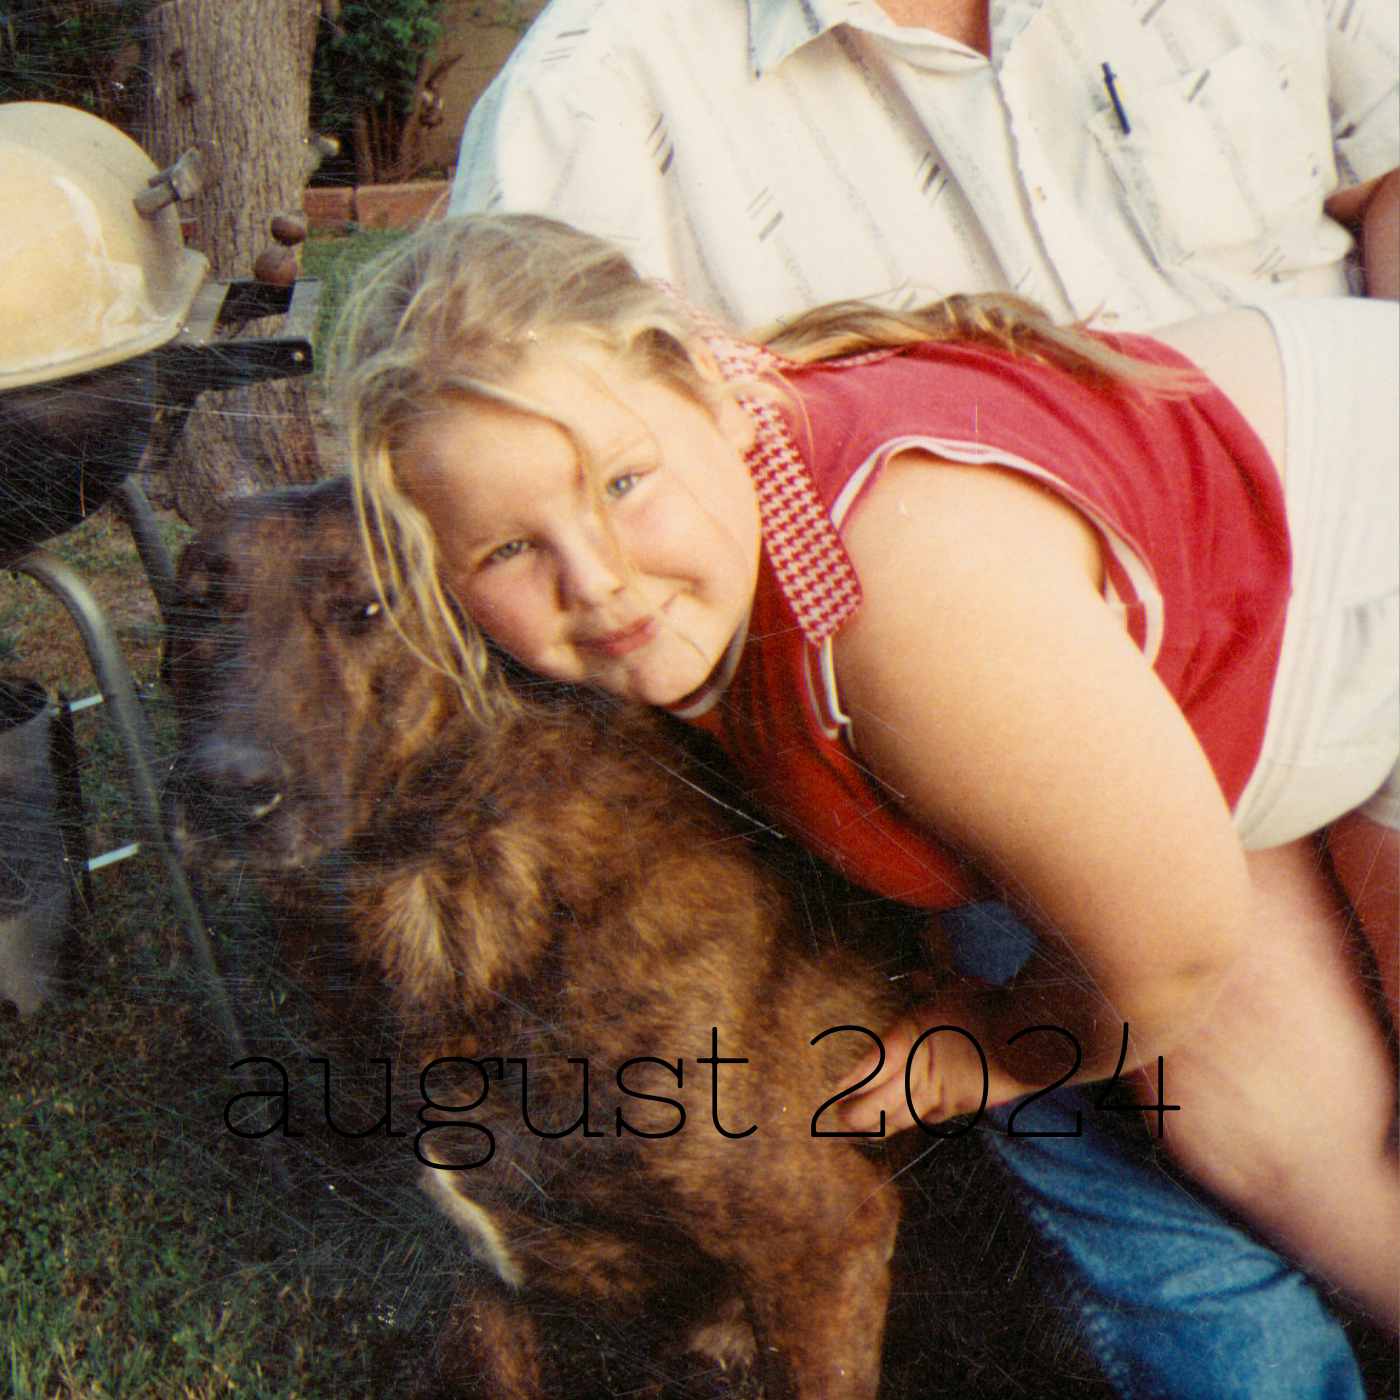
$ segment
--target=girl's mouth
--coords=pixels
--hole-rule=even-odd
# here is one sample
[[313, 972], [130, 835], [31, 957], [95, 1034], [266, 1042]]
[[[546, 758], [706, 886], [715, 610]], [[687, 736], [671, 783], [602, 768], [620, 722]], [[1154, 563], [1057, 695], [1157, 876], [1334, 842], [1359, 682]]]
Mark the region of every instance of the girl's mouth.
[[600, 636], [589, 641], [588, 646], [614, 659], [623, 657], [647, 643], [655, 633], [654, 618], [646, 617], [625, 628]]

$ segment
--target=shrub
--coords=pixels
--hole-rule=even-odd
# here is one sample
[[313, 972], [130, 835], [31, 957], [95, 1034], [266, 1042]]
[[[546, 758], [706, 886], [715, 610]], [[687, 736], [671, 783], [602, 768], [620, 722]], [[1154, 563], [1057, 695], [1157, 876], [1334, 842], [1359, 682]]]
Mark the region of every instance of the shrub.
[[339, 13], [316, 50], [312, 92], [313, 126], [340, 139], [343, 159], [325, 168], [327, 174], [352, 174], [357, 183], [384, 182], [409, 178], [418, 168], [417, 147], [422, 125], [432, 124], [435, 113], [433, 83], [456, 59], [432, 62], [431, 56], [441, 37], [441, 0], [340, 0]]
[[154, 0], [12, 0], [0, 5], [0, 101], [51, 101], [81, 108], [130, 131], [139, 119], [143, 85], [140, 72], [140, 38], [143, 16]]

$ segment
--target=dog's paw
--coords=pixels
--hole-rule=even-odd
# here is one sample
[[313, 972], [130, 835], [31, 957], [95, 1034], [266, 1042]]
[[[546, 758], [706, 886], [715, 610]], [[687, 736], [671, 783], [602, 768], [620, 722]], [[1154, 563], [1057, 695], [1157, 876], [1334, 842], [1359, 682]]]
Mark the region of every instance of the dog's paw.
[[724, 1372], [739, 1372], [751, 1367], [757, 1358], [757, 1343], [742, 1300], [736, 1296], [726, 1301], [718, 1310], [691, 1332], [686, 1349], [689, 1354], [707, 1359]]

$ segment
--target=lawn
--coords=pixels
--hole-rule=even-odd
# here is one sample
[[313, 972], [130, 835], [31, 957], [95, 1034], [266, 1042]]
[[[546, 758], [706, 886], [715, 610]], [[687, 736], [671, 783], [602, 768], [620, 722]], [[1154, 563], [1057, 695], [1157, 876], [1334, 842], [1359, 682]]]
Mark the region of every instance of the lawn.
[[[447, 1235], [412, 1192], [391, 1187], [398, 1173], [348, 1169], [305, 1113], [307, 1137], [286, 1143], [296, 1188], [290, 1196], [271, 1174], [264, 1144], [238, 1138], [225, 1125], [224, 1110], [241, 1088], [211, 1028], [170, 916], [159, 900], [155, 872], [142, 862], [101, 878], [83, 992], [30, 1020], [0, 1023], [0, 1149], [5, 1165], [0, 1252], [0, 1314], [10, 1319], [0, 1360], [0, 1392], [25, 1400], [53, 1397], [349, 1397], [402, 1394], [423, 1357], [450, 1260]], [[269, 958], [241, 920], [238, 956], [224, 948], [245, 1010], [276, 1006], [281, 999]], [[291, 1043], [290, 1017], [256, 1032], [256, 1045], [295, 1071], [311, 1051]]]
[[[270, 936], [257, 908], [229, 891], [212, 891], [218, 952], [248, 1023], [250, 1044], [288, 1067], [306, 1136], [285, 1142], [291, 1193], [271, 1173], [267, 1146], [229, 1131], [224, 1110], [243, 1087], [217, 1034], [154, 857], [144, 854], [93, 874], [94, 909], [80, 933], [81, 967], [74, 992], [25, 1020], [0, 1016], [0, 1371], [0, 1394], [26, 1400], [113, 1397], [170, 1400], [232, 1395], [290, 1400], [404, 1394], [421, 1366], [453, 1264], [452, 1240], [415, 1191], [402, 1189], [399, 1142], [365, 1143], [353, 1163], [319, 1124], [319, 1095], [294, 989], [280, 982]], [[112, 620], [162, 753], [173, 743], [169, 708], [158, 680], [159, 621], [133, 547], [111, 512], [102, 512], [54, 546], [86, 578]], [[75, 698], [95, 690], [83, 651], [61, 607], [27, 579], [7, 575], [0, 583], [0, 673], [31, 676]], [[119, 752], [100, 706], [76, 715], [90, 848], [99, 853], [136, 839]], [[326, 280], [327, 321], [354, 265], [393, 235], [358, 235], [309, 243], [306, 270]], [[177, 550], [190, 531], [175, 515], [159, 514], [169, 547]], [[337, 1084], [337, 1103], [345, 1118], [353, 1113], [353, 1091]]]

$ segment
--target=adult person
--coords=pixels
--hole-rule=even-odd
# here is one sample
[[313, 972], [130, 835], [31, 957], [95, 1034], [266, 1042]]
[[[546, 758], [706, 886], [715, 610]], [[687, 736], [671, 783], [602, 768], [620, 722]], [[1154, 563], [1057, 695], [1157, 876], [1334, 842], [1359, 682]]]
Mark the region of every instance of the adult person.
[[879, 297], [907, 306], [957, 291], [1015, 289], [1062, 318], [1092, 315], [1116, 329], [1146, 329], [1240, 302], [1347, 291], [1348, 224], [1360, 233], [1371, 294], [1396, 295], [1397, 18], [1387, 0], [1173, 0], [1109, 5], [1079, 0], [873, 0], [554, 0], [474, 112], [463, 138], [451, 209], [543, 211], [616, 242], [643, 271], [669, 280], [729, 324], [757, 324], [844, 297]]
[[[1095, 316], [1106, 329], [1153, 329], [1197, 312], [1283, 297], [1397, 292], [1397, 17], [1393, 6], [1368, 0], [1328, 8], [1318, 0], [1170, 0], [1106, 6], [1083, 0], [802, 0], [554, 0], [475, 112], [464, 136], [452, 208], [542, 211], [614, 240], [640, 265], [730, 324], [755, 325], [843, 297], [878, 298], [902, 308], [954, 291], [1011, 288], [1063, 318]], [[1034, 1223], [1075, 1263], [1089, 1340], [1109, 1376], [1126, 1395], [1359, 1395], [1360, 1383], [1343, 1336], [1300, 1276], [1158, 1171], [1140, 1127], [1123, 1116], [1087, 1113], [1080, 1095], [1039, 1100], [1037, 1129], [1084, 1129], [1081, 1138], [991, 1139], [1017, 1181]], [[1018, 932], [995, 907], [975, 906], [962, 925], [985, 948], [989, 929]]]

